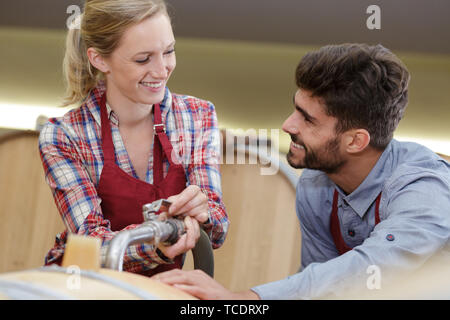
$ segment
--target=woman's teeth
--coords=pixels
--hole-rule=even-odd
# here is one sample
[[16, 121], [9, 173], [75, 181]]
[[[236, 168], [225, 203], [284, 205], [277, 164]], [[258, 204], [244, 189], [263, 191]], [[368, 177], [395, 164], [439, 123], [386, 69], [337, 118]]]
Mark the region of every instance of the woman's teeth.
[[156, 82], [139, 82], [144, 86], [153, 88], [157, 88], [161, 87], [162, 83], [163, 82], [154, 83]]

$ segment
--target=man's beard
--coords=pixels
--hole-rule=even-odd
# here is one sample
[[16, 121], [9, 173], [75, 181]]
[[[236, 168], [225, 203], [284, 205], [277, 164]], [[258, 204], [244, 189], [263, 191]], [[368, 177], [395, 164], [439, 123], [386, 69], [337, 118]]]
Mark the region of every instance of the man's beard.
[[[330, 174], [337, 172], [346, 162], [340, 155], [339, 150], [339, 146], [340, 138], [338, 135], [335, 139], [330, 139], [323, 147], [317, 148], [320, 150], [312, 150], [311, 148], [307, 148], [305, 145], [301, 144], [305, 149], [305, 155], [303, 161], [303, 163], [299, 162], [295, 162], [293, 153], [289, 150], [287, 157], [287, 161], [293, 168], [300, 169], [306, 168], [310, 169], [319, 170], [324, 172]], [[295, 136], [291, 136], [291, 138], [294, 143], [297, 143]]]

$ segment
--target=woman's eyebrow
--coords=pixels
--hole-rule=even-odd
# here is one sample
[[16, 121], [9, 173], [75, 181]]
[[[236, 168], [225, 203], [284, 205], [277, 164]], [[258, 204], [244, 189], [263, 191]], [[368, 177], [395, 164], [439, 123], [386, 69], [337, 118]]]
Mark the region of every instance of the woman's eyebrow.
[[[155, 52], [151, 51], [141, 51], [143, 52], [139, 52], [134, 55], [135, 57], [135, 55], [144, 54], [152, 54]], [[177, 41], [175, 41], [171, 42], [168, 46], [167, 44], [166, 48], [167, 49], [174, 46], [176, 42]]]

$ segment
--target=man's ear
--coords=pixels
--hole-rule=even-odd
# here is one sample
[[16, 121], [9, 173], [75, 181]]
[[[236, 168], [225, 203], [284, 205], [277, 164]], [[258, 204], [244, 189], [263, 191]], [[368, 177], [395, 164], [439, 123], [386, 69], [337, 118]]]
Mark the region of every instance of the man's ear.
[[94, 48], [91, 47], [87, 49], [87, 55], [90, 62], [92, 66], [93, 66], [103, 73], [107, 73], [109, 71], [109, 67], [105, 60]]
[[370, 135], [368, 131], [364, 129], [351, 129], [344, 133], [344, 137], [343, 137], [345, 145], [346, 151], [349, 153], [358, 153], [362, 151], [369, 145], [370, 141]]

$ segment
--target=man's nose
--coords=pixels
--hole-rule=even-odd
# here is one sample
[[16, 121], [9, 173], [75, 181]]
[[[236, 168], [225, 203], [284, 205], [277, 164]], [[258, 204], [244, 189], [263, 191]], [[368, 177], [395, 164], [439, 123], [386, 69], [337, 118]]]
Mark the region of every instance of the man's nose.
[[282, 126], [282, 130], [290, 134], [294, 134], [298, 133], [298, 129], [293, 118], [293, 114], [291, 114], [284, 122]]

